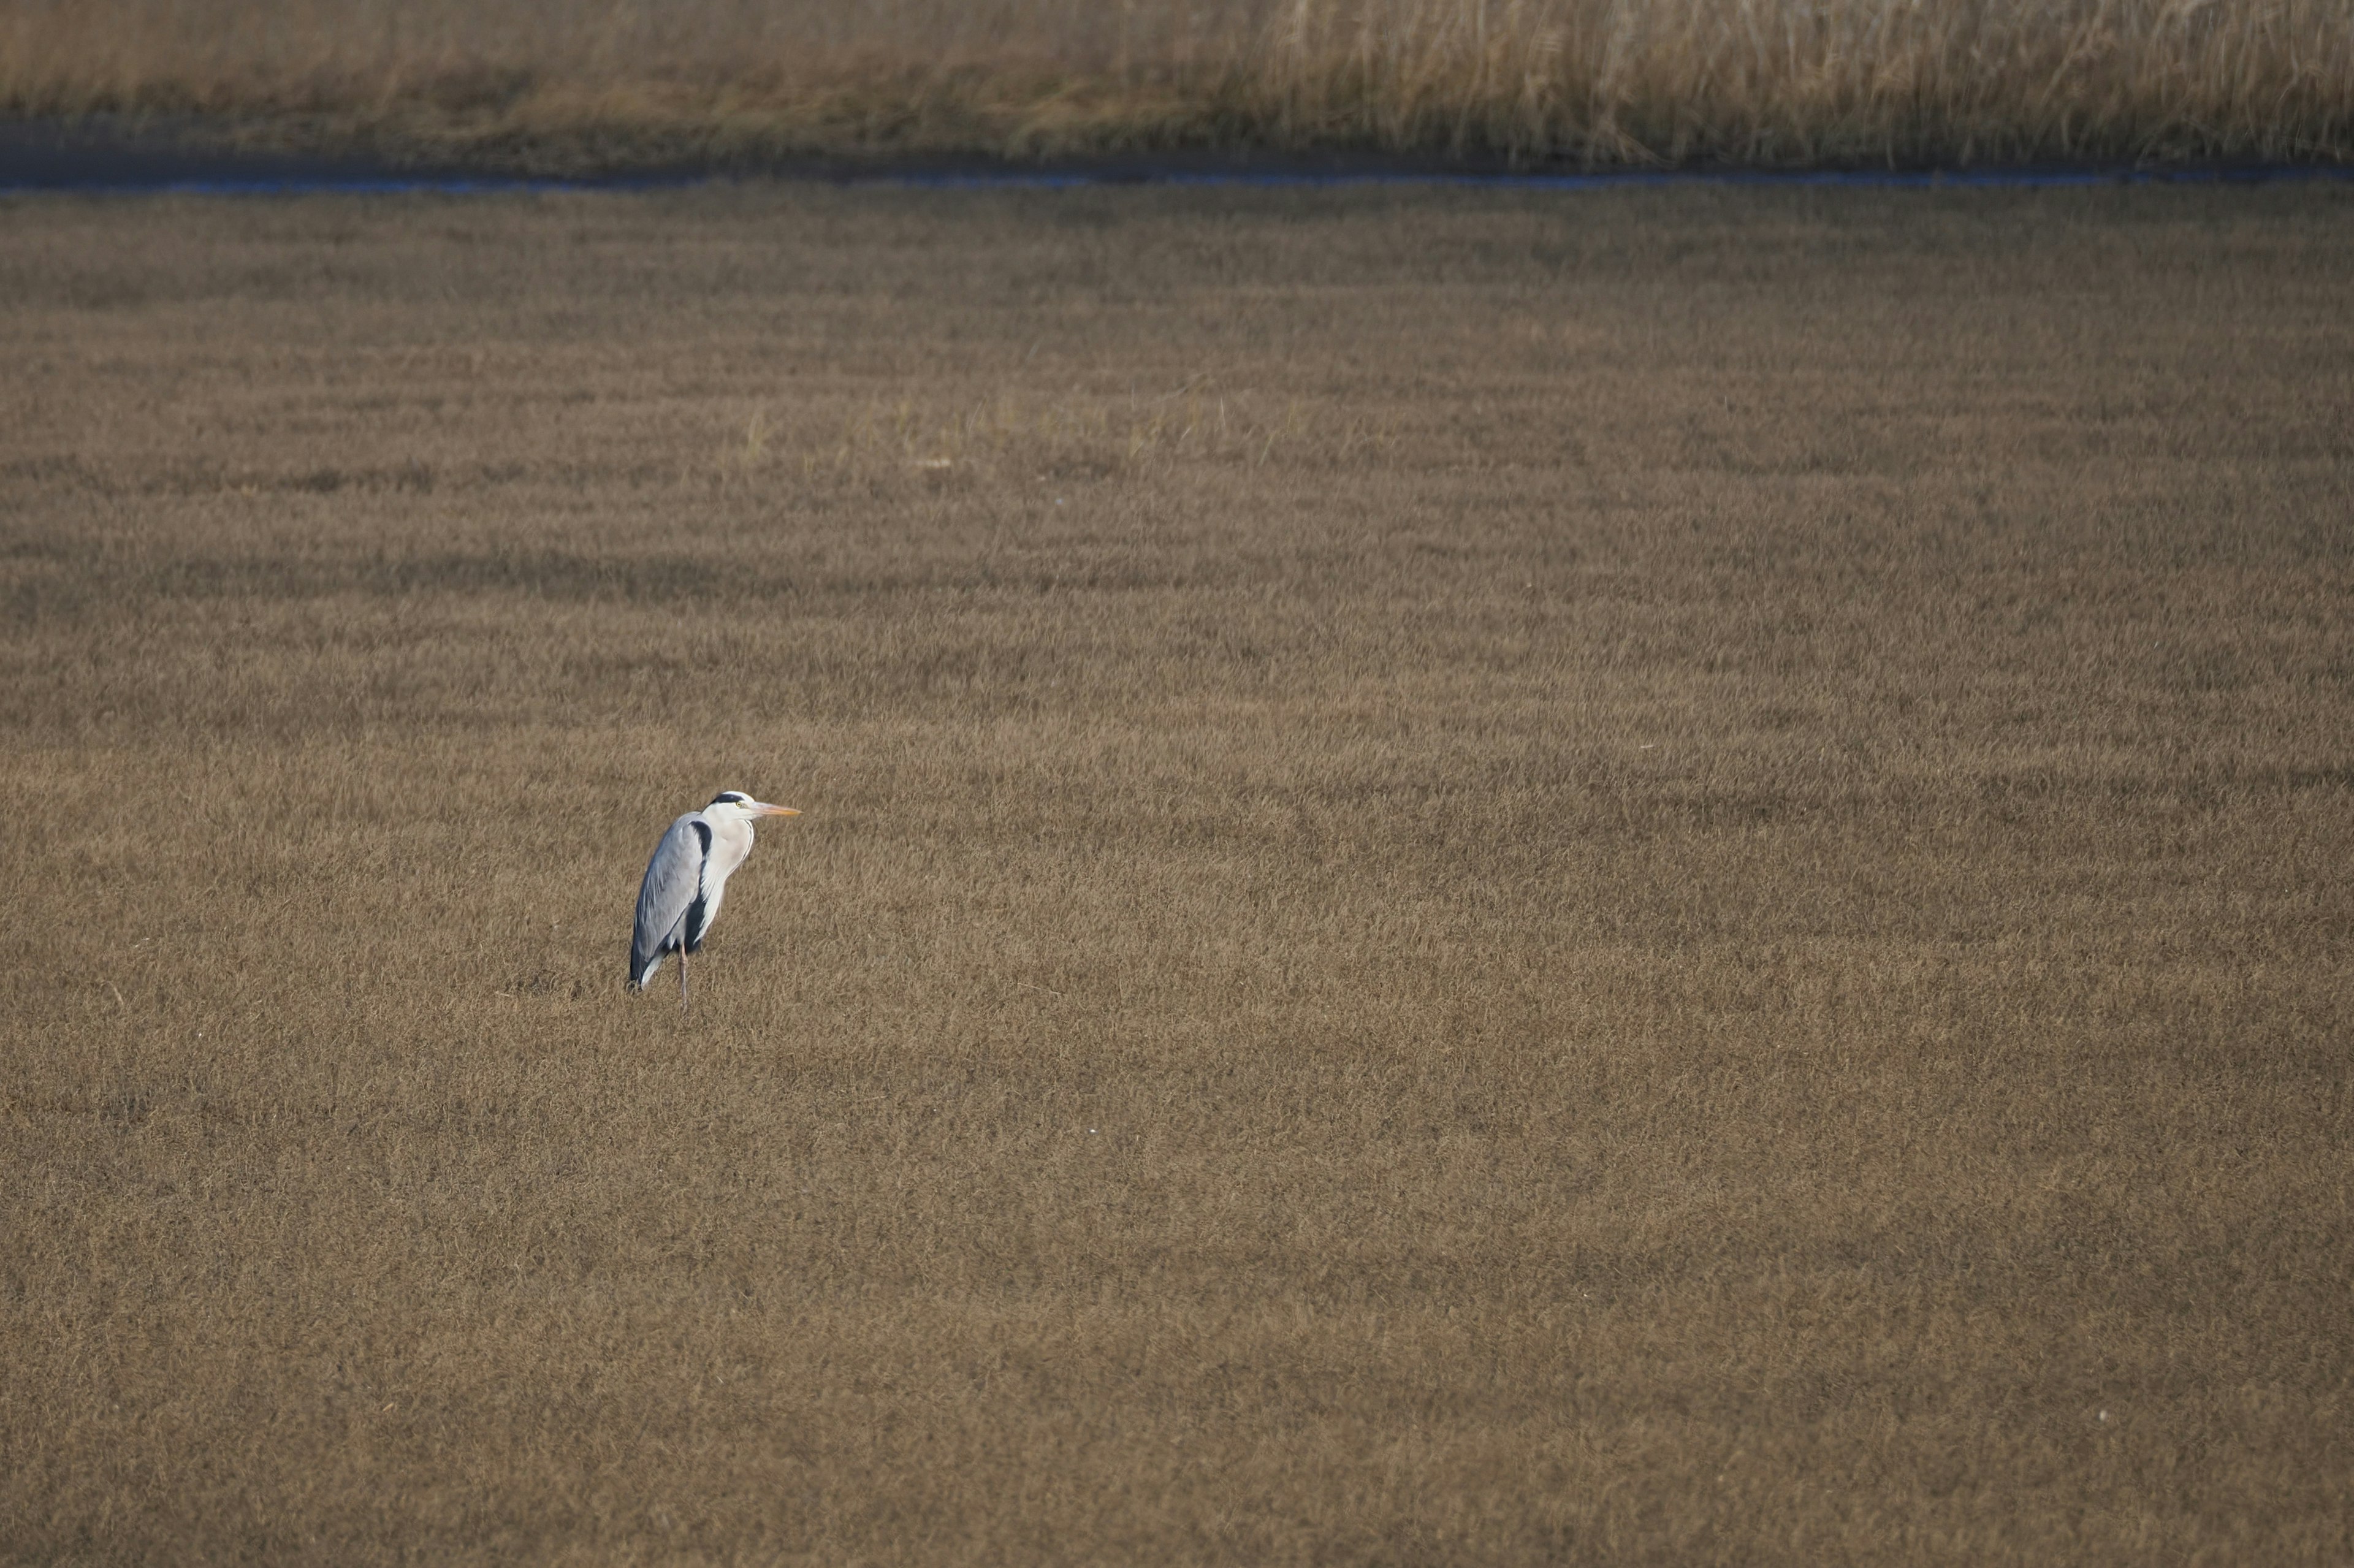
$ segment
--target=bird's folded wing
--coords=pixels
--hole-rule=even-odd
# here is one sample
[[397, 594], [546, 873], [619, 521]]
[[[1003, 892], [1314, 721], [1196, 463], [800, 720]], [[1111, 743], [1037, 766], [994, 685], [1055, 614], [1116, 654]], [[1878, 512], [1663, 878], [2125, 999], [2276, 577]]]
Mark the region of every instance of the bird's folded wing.
[[631, 959], [631, 975], [642, 977], [679, 927], [699, 895], [710, 843], [711, 829], [692, 812], [675, 821], [658, 844], [647, 868], [637, 904]]

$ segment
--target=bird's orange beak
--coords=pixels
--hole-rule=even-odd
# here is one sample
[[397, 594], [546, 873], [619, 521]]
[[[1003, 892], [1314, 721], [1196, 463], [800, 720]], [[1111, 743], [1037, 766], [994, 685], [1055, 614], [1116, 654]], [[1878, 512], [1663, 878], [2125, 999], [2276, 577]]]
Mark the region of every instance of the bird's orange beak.
[[756, 807], [757, 814], [764, 816], [795, 816], [801, 814], [796, 809], [762, 803]]

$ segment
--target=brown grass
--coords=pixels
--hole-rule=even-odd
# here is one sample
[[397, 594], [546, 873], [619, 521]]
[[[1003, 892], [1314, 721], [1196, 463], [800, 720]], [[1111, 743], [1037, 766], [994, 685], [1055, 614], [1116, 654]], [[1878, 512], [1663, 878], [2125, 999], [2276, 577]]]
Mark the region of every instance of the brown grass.
[[[16, 940], [0, 991], [0, 1556], [21, 1562], [2342, 1563], [2352, 1552], [2352, 916], [2354, 199], [2311, 189], [1952, 197], [1691, 190], [1584, 198], [764, 192], [601, 199], [7, 203], [0, 221], [0, 855]], [[687, 1022], [620, 987], [636, 876], [667, 819], [729, 785], [803, 808], [739, 876]]]
[[1088, 0], [863, 0], [863, 4], [504, 0], [22, 0], [0, 18], [0, 115], [193, 114], [231, 136], [554, 171], [830, 153], [983, 153], [1013, 157], [1170, 149], [1354, 150], [1607, 165], [1700, 162], [1772, 166], [2070, 160], [2343, 159], [2354, 154], [2354, 31], [2344, 0], [1234, 0], [1095, 4]]

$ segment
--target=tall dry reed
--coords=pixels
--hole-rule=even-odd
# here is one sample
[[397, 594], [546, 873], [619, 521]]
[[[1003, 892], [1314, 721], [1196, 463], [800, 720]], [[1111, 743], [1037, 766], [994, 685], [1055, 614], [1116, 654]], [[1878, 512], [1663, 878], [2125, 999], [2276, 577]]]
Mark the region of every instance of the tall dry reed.
[[676, 5], [362, 0], [20, 0], [0, 22], [0, 113], [21, 117], [166, 113], [205, 116], [249, 135], [553, 166], [620, 165], [675, 157], [754, 158], [814, 152], [981, 152], [1015, 157], [1182, 148], [1363, 151], [1584, 164], [1978, 164], [2018, 160], [2342, 159], [2354, 150], [2354, 10], [2343, 0], [1138, 0], [1115, 6], [1066, 0], [866, 0], [856, 5], [684, 0]]

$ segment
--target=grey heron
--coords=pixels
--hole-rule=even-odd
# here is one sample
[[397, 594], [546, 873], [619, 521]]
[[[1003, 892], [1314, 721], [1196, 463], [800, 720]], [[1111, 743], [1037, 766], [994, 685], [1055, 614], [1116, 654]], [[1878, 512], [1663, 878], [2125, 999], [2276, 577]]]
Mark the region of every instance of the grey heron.
[[649, 985], [668, 953], [678, 953], [682, 1012], [687, 1008], [687, 958], [702, 945], [720, 908], [728, 878], [744, 863], [754, 845], [753, 821], [761, 817], [799, 815], [794, 809], [763, 803], [738, 790], [721, 791], [705, 809], [677, 817], [657, 843], [645, 873], [636, 907], [628, 982], [629, 989], [641, 991]]

